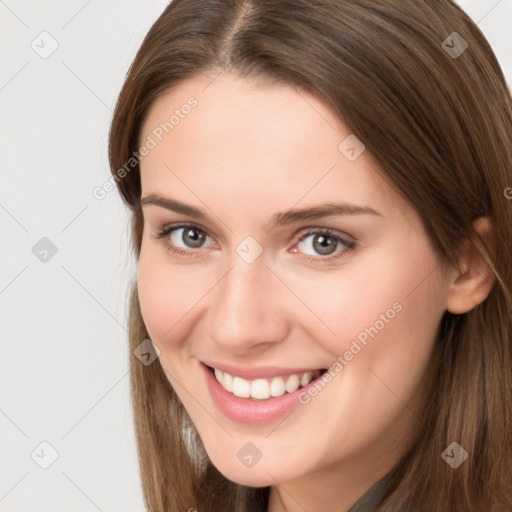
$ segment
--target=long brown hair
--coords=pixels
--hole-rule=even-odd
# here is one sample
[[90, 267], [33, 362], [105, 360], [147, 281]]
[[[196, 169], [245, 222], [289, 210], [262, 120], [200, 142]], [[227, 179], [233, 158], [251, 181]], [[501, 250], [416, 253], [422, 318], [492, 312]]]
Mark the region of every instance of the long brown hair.
[[[512, 104], [510, 92], [492, 49], [474, 22], [451, 0], [173, 0], [150, 29], [131, 66], [118, 99], [110, 130], [109, 155], [111, 170], [121, 196], [131, 212], [133, 250], [138, 260], [142, 238], [141, 187], [137, 154], [142, 123], [153, 100], [189, 77], [228, 71], [245, 78], [256, 78], [285, 83], [316, 96], [333, 109], [376, 159], [383, 175], [420, 215], [438, 257], [456, 265], [460, 243], [469, 241], [483, 254], [496, 279], [488, 299], [464, 315], [444, 314], [435, 348], [436, 379], [413, 446], [390, 475], [390, 482], [377, 510], [384, 512], [412, 511], [495, 512], [512, 507], [512, 199]], [[228, 480], [209, 461], [197, 433], [158, 361], [146, 366], [133, 356], [133, 351], [148, 335], [140, 311], [136, 283], [132, 286], [129, 330], [132, 398], [143, 489], [147, 509], [157, 512], [198, 511], [266, 511], [269, 489], [245, 487]], [[476, 242], [473, 221], [487, 215], [495, 225], [495, 246], [492, 252]], [[440, 455], [455, 440], [470, 454], [465, 463], [453, 470]]]

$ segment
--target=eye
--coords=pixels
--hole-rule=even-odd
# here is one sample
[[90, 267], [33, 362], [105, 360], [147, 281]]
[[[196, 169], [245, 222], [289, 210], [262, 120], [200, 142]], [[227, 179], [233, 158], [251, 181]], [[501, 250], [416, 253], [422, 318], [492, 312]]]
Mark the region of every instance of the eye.
[[172, 230], [170, 238], [174, 245], [179, 245], [182, 241], [188, 248], [198, 248], [202, 246], [207, 237], [206, 233], [192, 226], [187, 227], [183, 227]]
[[[293, 249], [289, 252], [295, 253], [299, 252], [303, 253], [306, 259], [317, 262], [323, 262], [341, 257], [344, 254], [353, 250], [356, 247], [354, 242], [343, 238], [336, 232], [325, 228], [319, 229], [311, 230], [301, 236], [299, 240], [296, 244], [297, 249]], [[158, 232], [153, 238], [160, 239], [164, 239], [167, 249], [171, 252], [185, 256], [195, 257], [200, 255], [201, 251], [196, 250], [216, 245], [212, 241], [209, 245], [205, 245], [206, 241], [211, 238], [204, 230], [192, 224], [183, 224], [160, 227]]]
[[[325, 229], [314, 230], [302, 235], [296, 246], [306, 255], [307, 259], [314, 260], [327, 260], [336, 258], [342, 254], [350, 251], [355, 248], [355, 243], [341, 237], [331, 230]], [[297, 252], [295, 249], [291, 252]]]
[[175, 225], [161, 228], [154, 238], [161, 239], [167, 237], [166, 243], [168, 250], [179, 254], [190, 255], [195, 252], [194, 249], [199, 249], [205, 247], [204, 242], [211, 237], [206, 232], [198, 227], [190, 224], [186, 224], [184, 225]]

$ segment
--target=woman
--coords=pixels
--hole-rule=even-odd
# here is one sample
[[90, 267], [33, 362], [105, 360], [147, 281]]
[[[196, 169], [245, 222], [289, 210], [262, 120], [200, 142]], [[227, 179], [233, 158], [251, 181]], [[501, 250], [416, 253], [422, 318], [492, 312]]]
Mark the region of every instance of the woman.
[[156, 511], [449, 511], [494, 512], [512, 510], [512, 312], [512, 202], [512, 101], [504, 77], [490, 46], [474, 23], [452, 1], [407, 2], [400, 0], [174, 0], [150, 29], [130, 69], [117, 103], [110, 131], [110, 166], [120, 194], [131, 211], [133, 246], [139, 265], [131, 296], [130, 331], [132, 395], [144, 495], [148, 509]]

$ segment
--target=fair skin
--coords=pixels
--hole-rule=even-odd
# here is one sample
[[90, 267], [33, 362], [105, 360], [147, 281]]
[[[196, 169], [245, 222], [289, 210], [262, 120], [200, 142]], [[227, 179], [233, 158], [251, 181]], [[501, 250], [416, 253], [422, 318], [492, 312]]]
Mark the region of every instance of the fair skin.
[[[140, 142], [193, 95], [199, 103], [141, 161], [142, 198], [155, 194], [201, 209], [206, 217], [202, 220], [152, 204], [143, 205], [144, 229], [139, 263], [138, 286], [142, 315], [151, 338], [160, 351], [160, 363], [197, 429], [211, 461], [231, 481], [250, 486], [271, 486], [269, 512], [346, 511], [378, 480], [394, 467], [408, 447], [432, 383], [429, 367], [437, 328], [444, 312], [464, 313], [486, 298], [492, 284], [477, 257], [469, 251], [462, 261], [463, 274], [437, 260], [418, 215], [379, 175], [375, 161], [367, 150], [350, 162], [337, 147], [352, 132], [317, 98], [284, 85], [256, 83], [223, 73], [214, 80], [204, 77], [189, 79], [153, 102], [142, 128]], [[308, 404], [298, 406], [285, 419], [270, 425], [244, 425], [224, 416], [212, 400], [198, 363], [208, 359], [244, 368], [263, 366], [328, 368], [349, 349], [353, 340], [397, 302], [403, 307]], [[331, 215], [272, 227], [272, 218], [277, 212], [341, 202], [370, 207], [375, 214]], [[356, 242], [353, 251], [338, 242], [331, 256], [318, 252], [314, 233], [300, 242], [302, 234], [328, 228], [341, 239]], [[161, 228], [178, 223], [192, 223], [206, 237], [199, 248], [180, 228], [160, 239], [154, 238]], [[248, 235], [258, 241], [263, 253], [250, 264], [236, 253], [236, 248]], [[249, 441], [255, 445], [263, 457], [251, 468], [241, 463], [236, 453]], [[169, 245], [189, 252], [181, 255], [169, 251]], [[489, 225], [483, 221], [478, 225], [483, 234]]]

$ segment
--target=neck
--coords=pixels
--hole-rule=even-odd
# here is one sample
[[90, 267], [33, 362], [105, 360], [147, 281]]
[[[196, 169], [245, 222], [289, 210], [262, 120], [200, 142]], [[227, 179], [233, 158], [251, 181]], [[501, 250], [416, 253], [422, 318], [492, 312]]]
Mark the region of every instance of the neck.
[[[287, 482], [280, 482], [270, 488], [268, 512], [303, 512], [307, 510], [318, 512], [350, 512], [354, 504], [372, 487], [386, 476], [398, 463], [410, 446], [414, 439], [408, 437], [408, 442], [404, 442], [403, 429], [399, 429], [395, 423], [390, 431], [354, 454], [339, 461], [332, 465], [302, 476]], [[411, 421], [410, 411], [404, 410], [404, 419], [408, 414]]]

